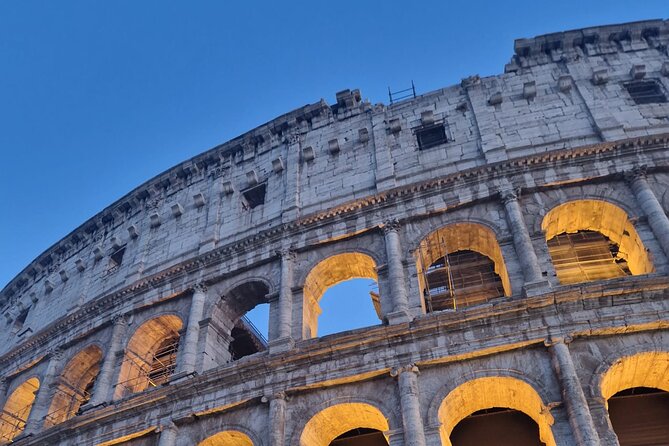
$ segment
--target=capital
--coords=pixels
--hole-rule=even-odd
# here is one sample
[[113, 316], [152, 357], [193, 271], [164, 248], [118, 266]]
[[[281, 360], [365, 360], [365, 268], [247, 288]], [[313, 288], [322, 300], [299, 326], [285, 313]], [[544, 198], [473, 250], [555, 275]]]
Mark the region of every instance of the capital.
[[501, 188], [499, 191], [499, 195], [502, 202], [505, 205], [513, 201], [517, 201], [520, 195], [520, 188]]
[[551, 347], [557, 344], [566, 344], [564, 345], [571, 343], [573, 339], [572, 337], [568, 335], [563, 335], [565, 336], [551, 336], [547, 337], [544, 341], [544, 345], [547, 347]]
[[276, 250], [276, 254], [283, 259], [293, 261], [291, 260], [295, 260], [296, 256], [296, 255], [295, 251], [291, 248], [283, 248], [281, 249]]
[[127, 319], [125, 315], [121, 314], [122, 315], [116, 315], [112, 317], [112, 321], [113, 325], [127, 325]]
[[55, 347], [57, 348], [50, 349], [47, 354], [49, 358], [58, 361], [62, 360], [64, 356], [64, 350], [59, 347]]
[[411, 372], [416, 374], [420, 374], [419, 368], [413, 363], [412, 363], [402, 366], [394, 367], [390, 372], [391, 377], [397, 377], [403, 373], [407, 372]]
[[194, 293], [206, 293], [208, 288], [207, 287], [203, 282], [199, 282], [192, 286], [192, 289]]
[[282, 391], [267, 395], [264, 395], [260, 400], [264, 403], [268, 403], [274, 400], [280, 400], [285, 401], [289, 400], [285, 392]]
[[393, 218], [387, 220], [383, 222], [382, 227], [384, 234], [387, 234], [391, 232], [398, 232], [401, 226], [400, 222], [397, 218]]
[[625, 171], [624, 176], [627, 182], [631, 183], [638, 179], [646, 178], [647, 169], [647, 165], [638, 165], [629, 170]]

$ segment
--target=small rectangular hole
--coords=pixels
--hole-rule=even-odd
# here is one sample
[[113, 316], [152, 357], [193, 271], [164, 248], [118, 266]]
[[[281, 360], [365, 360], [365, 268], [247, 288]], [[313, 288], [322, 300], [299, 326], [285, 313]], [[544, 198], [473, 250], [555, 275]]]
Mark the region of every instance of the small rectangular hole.
[[416, 135], [420, 151], [421, 150], [428, 149], [439, 145], [448, 142], [444, 124], [436, 124], [421, 128], [416, 130]]
[[636, 104], [667, 103], [667, 98], [662, 87], [656, 80], [650, 79], [648, 80], [638, 80], [626, 83], [624, 85], [630, 95]]
[[242, 192], [244, 199], [244, 203], [246, 208], [252, 209], [260, 205], [264, 204], [265, 200], [266, 190], [266, 183], [261, 183]]

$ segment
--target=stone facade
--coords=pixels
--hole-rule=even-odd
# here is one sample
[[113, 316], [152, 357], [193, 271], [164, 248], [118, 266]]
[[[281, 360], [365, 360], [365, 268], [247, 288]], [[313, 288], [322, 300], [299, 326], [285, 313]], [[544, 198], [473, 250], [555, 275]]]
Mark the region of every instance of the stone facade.
[[[392, 445], [448, 445], [451, 429], [471, 412], [492, 407], [508, 407], [525, 413], [535, 421], [546, 445], [618, 445], [607, 415], [606, 399], [624, 388], [645, 386], [669, 390], [669, 193], [669, 103], [636, 103], [628, 83], [647, 80], [660, 92], [669, 92], [669, 21], [659, 20], [585, 29], [519, 40], [504, 74], [487, 78], [469, 77], [460, 84], [391, 105], [365, 103], [356, 90], [338, 93], [335, 106], [320, 102], [300, 108], [164, 172], [123, 197], [43, 253], [1, 291], [0, 407], [28, 383], [40, 382], [25, 427], [14, 438], [16, 445], [193, 445], [219, 434], [207, 444], [324, 445], [356, 426], [382, 430]], [[451, 231], [452, 243], [481, 252], [494, 249], [505, 295], [473, 307], [428, 312], [419, 249], [431, 232], [457, 224], [477, 230]], [[633, 240], [629, 277], [561, 285], [546, 242], [551, 223], [557, 233], [596, 229], [621, 246]], [[317, 337], [318, 301], [326, 287], [355, 276], [378, 280], [382, 324], [322, 338]], [[139, 358], [146, 338], [179, 337], [176, 370], [165, 383], [149, 390], [120, 388], [129, 351]], [[227, 351], [232, 323], [256, 304], [270, 303], [269, 349], [233, 362]], [[97, 374], [90, 401], [49, 427], [54, 398], [66, 372], [81, 378]], [[442, 127], [445, 138], [432, 147], [418, 146], [422, 131]], [[79, 371], [71, 360], [86, 350], [92, 366]], [[572, 201], [587, 203], [561, 215], [550, 212]], [[640, 376], [639, 367], [656, 372]]]

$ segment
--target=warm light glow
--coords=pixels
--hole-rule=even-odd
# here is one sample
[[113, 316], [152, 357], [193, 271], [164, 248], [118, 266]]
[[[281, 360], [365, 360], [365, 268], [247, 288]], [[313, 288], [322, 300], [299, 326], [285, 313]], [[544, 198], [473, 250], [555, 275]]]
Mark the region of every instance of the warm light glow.
[[669, 352], [645, 352], [621, 358], [615, 363], [604, 373], [601, 383], [601, 389], [602, 395], [606, 401], [619, 392], [632, 388], [641, 387], [654, 388], [669, 392]]
[[362, 403], [342, 403], [327, 408], [314, 415], [307, 423], [300, 437], [300, 446], [328, 446], [335, 439], [341, 435], [351, 430], [358, 428], [364, 428], [375, 429], [385, 433], [389, 428], [387, 420], [380, 410], [370, 404]]
[[254, 446], [252, 441], [246, 434], [236, 431], [222, 431], [198, 443], [198, 446]]
[[31, 378], [26, 381], [16, 388], [7, 399], [0, 416], [0, 443], [9, 442], [24, 429], [27, 420], [33, 405], [35, 397], [40, 385], [38, 378]]
[[77, 412], [80, 406], [90, 398], [91, 385], [99, 372], [102, 356], [102, 352], [98, 346], [89, 346], [80, 352], [68, 362], [60, 378], [47, 416], [45, 420], [45, 427], [49, 427], [62, 422], [74, 416]]
[[126, 395], [142, 391], [153, 384], [149, 375], [154, 367], [155, 356], [159, 348], [163, 347], [165, 340], [178, 337], [183, 324], [179, 317], [172, 315], [165, 315], [151, 319], [139, 327], [128, 342], [123, 363], [114, 395], [115, 400]]
[[[475, 223], [456, 223], [435, 230], [422, 240], [416, 255], [419, 281], [422, 292], [430, 290], [430, 297], [438, 298], [444, 293], [450, 293], [451, 287], [457, 303], [459, 293], [461, 298], [459, 304], [465, 305], [469, 302], [483, 302], [488, 298], [499, 297], [502, 291], [498, 288], [500, 279], [504, 295], [509, 297], [512, 293], [510, 281], [501, 250], [493, 231], [483, 225]], [[479, 257], [472, 259], [473, 263], [466, 265], [458, 265], [445, 262], [442, 268], [435, 269], [434, 264], [447, 255], [462, 260], [468, 257]], [[494, 267], [487, 266], [479, 271], [476, 265], [480, 266], [482, 259], [487, 263], [489, 258]]]
[[345, 281], [358, 278], [366, 278], [378, 281], [375, 262], [370, 256], [360, 253], [344, 253], [329, 257], [316, 265], [307, 275], [304, 286], [304, 324], [303, 333], [306, 338], [316, 337], [317, 331], [318, 317], [321, 311], [318, 302], [328, 288]]
[[[595, 231], [605, 236], [618, 247], [618, 257], [626, 262], [630, 272], [634, 275], [647, 274], [653, 272], [654, 268], [643, 244], [627, 215], [622, 209], [608, 202], [597, 200], [577, 200], [560, 205], [548, 212], [542, 222], [542, 228], [548, 241], [561, 234], [573, 234], [579, 231]], [[551, 254], [558, 278], [562, 284], [577, 283], [587, 281], [589, 274], [594, 279], [614, 278], [623, 275], [617, 270], [613, 256], [608, 267], [600, 261], [590, 261], [586, 258], [578, 258], [574, 256], [573, 261], [565, 260], [556, 261], [558, 254], [557, 247], [552, 247]]]
[[449, 393], [443, 401], [439, 408], [438, 415], [441, 426], [441, 438], [443, 446], [451, 446], [450, 436], [452, 431], [459, 422], [476, 411], [498, 407], [513, 409], [524, 413], [534, 420], [539, 427], [540, 439], [548, 446], [556, 446], [551, 427], [553, 423], [553, 418], [536, 391], [527, 383], [518, 379], [509, 377], [485, 377], [472, 380], [461, 385]]

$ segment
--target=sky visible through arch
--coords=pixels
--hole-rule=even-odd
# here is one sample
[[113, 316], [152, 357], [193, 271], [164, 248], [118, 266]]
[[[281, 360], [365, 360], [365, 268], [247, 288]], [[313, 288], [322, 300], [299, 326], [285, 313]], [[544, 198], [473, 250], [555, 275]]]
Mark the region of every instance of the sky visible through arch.
[[[0, 3], [0, 199], [0, 288], [6, 284], [38, 255], [89, 218], [147, 180], [178, 163], [294, 109], [322, 98], [333, 104], [336, 91], [357, 87], [373, 103], [388, 102], [387, 88], [402, 89], [414, 81], [419, 94], [458, 83], [463, 78], [477, 73], [483, 76], [501, 73], [513, 53], [513, 39], [576, 28], [656, 18], [667, 18], [669, 8], [666, 0], [626, 1], [443, 1], [407, 2], [394, 1], [278, 2], [171, 1], [31, 0], [7, 0]], [[340, 314], [344, 319], [351, 308], [343, 308]]]

